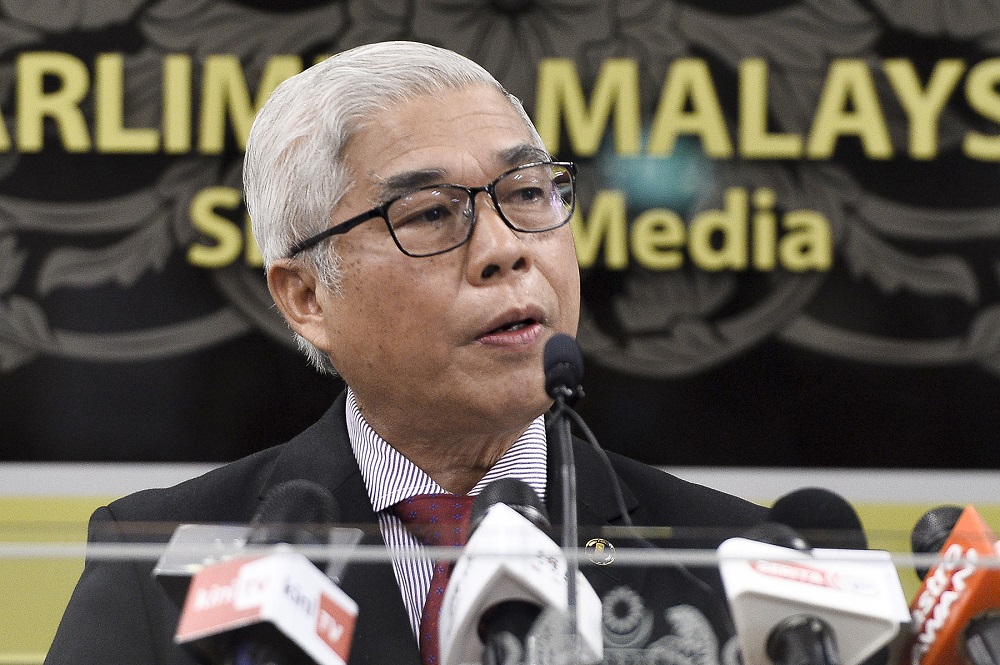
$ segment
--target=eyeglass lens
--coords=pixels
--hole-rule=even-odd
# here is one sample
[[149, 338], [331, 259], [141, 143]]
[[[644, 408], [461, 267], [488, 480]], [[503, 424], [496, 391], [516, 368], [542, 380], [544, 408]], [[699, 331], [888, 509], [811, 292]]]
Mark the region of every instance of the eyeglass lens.
[[[434, 186], [418, 190], [395, 201], [387, 210], [388, 221], [399, 244], [409, 253], [416, 255], [437, 253], [457, 246], [465, 242], [470, 235], [474, 214], [474, 201], [468, 190], [452, 186]], [[493, 191], [498, 211], [512, 227], [523, 232], [540, 232], [560, 226], [567, 221], [573, 209], [573, 181], [571, 173], [566, 167], [553, 164], [526, 165], [507, 173], [494, 183]]]

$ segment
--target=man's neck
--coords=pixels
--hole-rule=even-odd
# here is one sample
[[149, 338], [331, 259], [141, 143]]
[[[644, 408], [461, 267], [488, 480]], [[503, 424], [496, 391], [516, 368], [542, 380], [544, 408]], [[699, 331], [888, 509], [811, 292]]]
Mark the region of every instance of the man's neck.
[[365, 421], [384, 441], [422, 470], [446, 491], [457, 494], [466, 494], [476, 485], [527, 429], [534, 419], [513, 425], [502, 426], [494, 423], [491, 428], [479, 421], [474, 428], [440, 419], [429, 421], [410, 417], [392, 418], [380, 410], [368, 409], [355, 393], [358, 408]]

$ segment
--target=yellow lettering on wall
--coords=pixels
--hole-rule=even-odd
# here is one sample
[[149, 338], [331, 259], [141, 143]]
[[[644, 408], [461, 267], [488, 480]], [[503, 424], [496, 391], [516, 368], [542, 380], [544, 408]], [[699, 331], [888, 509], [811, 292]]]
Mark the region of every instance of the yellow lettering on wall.
[[642, 213], [634, 220], [631, 238], [632, 254], [640, 265], [652, 270], [673, 270], [681, 267], [684, 261], [684, 254], [678, 250], [684, 247], [686, 232], [682, 218], [675, 212], [665, 209], [651, 209]]
[[667, 74], [653, 122], [646, 152], [651, 155], [666, 155], [672, 152], [679, 135], [696, 135], [700, 137], [703, 151], [711, 158], [727, 158], [733, 156], [733, 147], [708, 66], [703, 60], [690, 58], [674, 60]]
[[620, 191], [606, 190], [598, 193], [593, 200], [588, 218], [584, 220], [582, 212], [578, 207], [570, 221], [575, 240], [578, 262], [581, 267], [588, 268], [596, 262], [599, 251], [604, 245], [604, 264], [609, 269], [624, 269], [628, 264], [627, 222], [625, 197]]
[[12, 146], [9, 134], [6, 127], [6, 123], [2, 114], [0, 114], [0, 153], [9, 152]]
[[922, 89], [919, 77], [912, 62], [905, 59], [889, 59], [884, 64], [885, 73], [909, 119], [909, 155], [915, 159], [928, 160], [937, 156], [938, 148], [938, 126], [941, 113], [950, 96], [964, 73], [965, 65], [960, 59], [949, 59], [938, 61], [931, 73], [926, 88]]
[[536, 127], [548, 151], [555, 155], [560, 151], [561, 121], [565, 117], [566, 131], [574, 154], [580, 157], [592, 156], [598, 151], [610, 118], [614, 116], [615, 151], [619, 154], [639, 154], [641, 125], [638, 63], [631, 59], [609, 59], [603, 62], [593, 89], [591, 104], [587, 104], [574, 62], [570, 59], [548, 58], [539, 63], [535, 116]]
[[833, 154], [838, 138], [847, 135], [857, 136], [860, 140], [865, 154], [872, 159], [889, 159], [894, 155], [888, 130], [869, 67], [864, 60], [834, 60], [829, 70], [820, 98], [806, 147], [808, 156], [815, 159], [829, 159]]
[[752, 58], [740, 62], [739, 91], [739, 140], [741, 157], [748, 159], [792, 159], [800, 157], [802, 153], [802, 136], [790, 133], [773, 133], [768, 131], [768, 67], [766, 61], [760, 58]]
[[776, 195], [773, 190], [766, 188], [760, 188], [753, 193], [753, 203], [756, 210], [753, 215], [752, 222], [752, 243], [751, 254], [753, 258], [753, 267], [757, 270], [765, 272], [773, 270], [776, 265], [777, 219], [773, 209], [776, 203]]
[[[992, 58], [979, 63], [970, 70], [966, 82], [966, 98], [972, 108], [987, 119], [1000, 124], [1000, 92], [996, 89], [1000, 79], [1000, 59]], [[967, 157], [987, 161], [1000, 161], [1000, 134], [985, 134], [970, 130], [963, 140], [963, 152]]]
[[126, 128], [124, 116], [125, 91], [124, 84], [124, 57], [119, 53], [102, 53], [97, 56], [95, 62], [94, 89], [95, 124], [95, 140], [97, 151], [105, 153], [154, 153], [159, 149], [160, 138], [158, 130], [150, 128]]
[[[704, 270], [717, 271], [728, 269], [741, 270], [745, 269], [748, 263], [747, 250], [747, 235], [748, 195], [745, 189], [737, 187], [726, 189], [724, 200], [723, 210], [707, 210], [700, 213], [692, 219], [689, 230], [689, 254], [693, 263]], [[714, 242], [712, 238], [717, 238], [719, 242]]]
[[782, 265], [788, 270], [799, 272], [811, 270], [823, 271], [829, 270], [832, 264], [832, 235], [829, 223], [823, 215], [814, 210], [793, 210], [785, 214], [783, 224], [787, 233], [782, 237], [779, 247], [779, 253]]
[[168, 54], [163, 61], [163, 104], [162, 108], [163, 148], [167, 154], [184, 154], [191, 151], [192, 143], [192, 68], [191, 57], [186, 54]]
[[[42, 151], [44, 142], [44, 118], [53, 120], [59, 132], [63, 148], [69, 152], [84, 152], [90, 150], [91, 142], [86, 123], [79, 105], [89, 90], [90, 76], [85, 64], [77, 58], [68, 54], [56, 52], [25, 52], [18, 55], [16, 69], [16, 113], [18, 120], [17, 144], [20, 151], [26, 153]], [[45, 92], [46, 78], [58, 82], [57, 89]]]
[[190, 264], [203, 268], [216, 269], [230, 265], [239, 257], [244, 245], [243, 238], [244, 234], [238, 225], [229, 219], [218, 214], [216, 209], [235, 210], [240, 206], [242, 200], [241, 193], [235, 188], [217, 186], [201, 190], [193, 197], [189, 209], [190, 218], [194, 227], [213, 241], [213, 245], [194, 243], [188, 248], [187, 259]]
[[202, 102], [199, 126], [199, 150], [206, 154], [218, 154], [222, 152], [225, 141], [226, 118], [231, 122], [237, 145], [241, 147], [245, 145], [256, 112], [278, 84], [293, 75], [302, 71], [302, 59], [296, 56], [274, 56], [269, 60], [261, 77], [255, 98], [252, 104], [243, 70], [237, 57], [232, 55], [213, 55], [207, 57], [203, 69]]

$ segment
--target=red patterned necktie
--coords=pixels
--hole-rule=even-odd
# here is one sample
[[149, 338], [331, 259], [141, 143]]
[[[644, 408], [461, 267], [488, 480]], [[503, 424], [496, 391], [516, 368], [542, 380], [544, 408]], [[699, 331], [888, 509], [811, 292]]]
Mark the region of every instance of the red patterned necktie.
[[[427, 546], [464, 546], [468, 537], [469, 522], [473, 497], [449, 494], [420, 494], [392, 506], [395, 513], [404, 523], [414, 536]], [[429, 590], [422, 612], [419, 628], [419, 640], [421, 660], [424, 665], [437, 665], [439, 658], [438, 631], [438, 620], [453, 562], [445, 560], [435, 562]]]

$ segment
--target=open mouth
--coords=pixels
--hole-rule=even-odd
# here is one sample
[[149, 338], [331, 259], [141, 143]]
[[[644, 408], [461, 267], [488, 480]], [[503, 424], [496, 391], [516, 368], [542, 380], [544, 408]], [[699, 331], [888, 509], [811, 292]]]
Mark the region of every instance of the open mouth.
[[511, 332], [516, 332], [536, 323], [536, 320], [532, 318], [526, 318], [501, 325], [486, 334], [491, 334]]
[[538, 339], [546, 319], [545, 310], [538, 306], [530, 304], [524, 306], [512, 307], [497, 315], [483, 327], [477, 336], [478, 340], [491, 344], [506, 345], [510, 344], [521, 345], [532, 343]]

